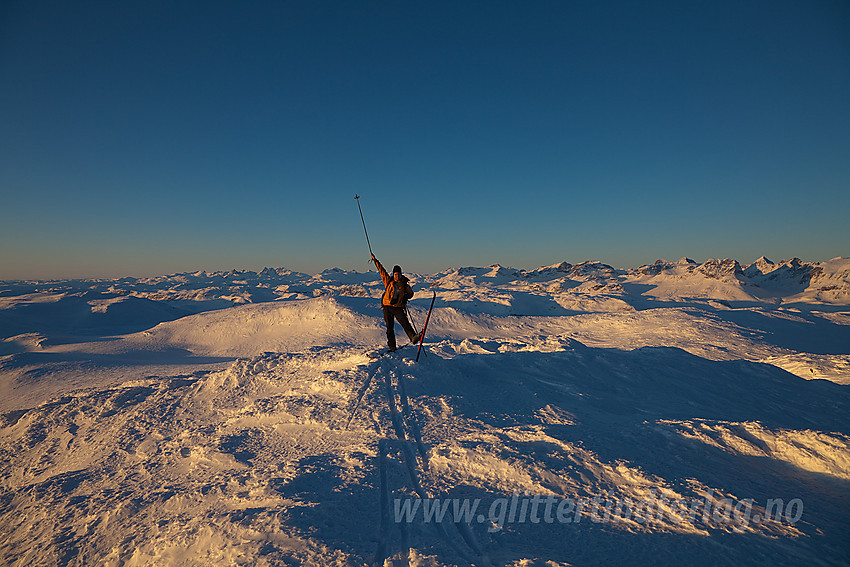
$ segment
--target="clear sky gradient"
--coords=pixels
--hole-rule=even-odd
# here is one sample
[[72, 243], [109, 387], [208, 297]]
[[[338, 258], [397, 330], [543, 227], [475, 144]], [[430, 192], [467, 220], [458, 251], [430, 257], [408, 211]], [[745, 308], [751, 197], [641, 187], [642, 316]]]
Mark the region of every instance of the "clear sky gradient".
[[359, 194], [373, 248], [384, 264], [427, 273], [451, 267], [500, 263], [520, 268], [595, 258], [622, 268], [686, 255], [698, 260], [715, 257], [824, 260], [850, 252], [850, 5], [845, 0], [645, 2], [622, 1], [230, 2], [6, 0], [0, 12], [0, 279], [139, 276], [187, 271], [280, 266], [312, 273], [328, 267], [368, 270], [368, 250], [353, 195]]

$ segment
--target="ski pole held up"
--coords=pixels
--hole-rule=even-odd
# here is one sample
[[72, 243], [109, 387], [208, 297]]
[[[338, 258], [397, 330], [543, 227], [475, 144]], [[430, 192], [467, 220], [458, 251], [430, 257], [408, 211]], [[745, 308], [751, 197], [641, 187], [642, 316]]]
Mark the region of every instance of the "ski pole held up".
[[361, 219], [366, 237], [370, 253], [370, 256], [374, 256], [372, 251], [371, 246], [366, 228], [365, 221], [363, 217], [362, 210], [360, 206], [359, 201], [360, 196], [355, 193], [355, 200], [357, 201], [358, 209], [360, 213]]

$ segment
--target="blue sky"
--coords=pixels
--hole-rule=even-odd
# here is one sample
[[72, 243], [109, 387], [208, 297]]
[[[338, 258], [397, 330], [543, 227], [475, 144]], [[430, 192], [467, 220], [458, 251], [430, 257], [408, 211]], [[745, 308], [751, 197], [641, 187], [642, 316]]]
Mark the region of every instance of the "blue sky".
[[623, 268], [687, 255], [698, 260], [715, 257], [823, 260], [850, 253], [850, 5], [843, 1], [559, 2], [209, 2], [134, 1], [72, 2], [11, 0], [0, 7], [0, 279], [155, 275], [180, 271], [281, 266], [312, 273], [328, 267], [368, 270], [368, 251], [353, 196], [359, 193], [374, 251], [384, 263], [422, 272], [498, 262], [520, 268], [595, 258]]

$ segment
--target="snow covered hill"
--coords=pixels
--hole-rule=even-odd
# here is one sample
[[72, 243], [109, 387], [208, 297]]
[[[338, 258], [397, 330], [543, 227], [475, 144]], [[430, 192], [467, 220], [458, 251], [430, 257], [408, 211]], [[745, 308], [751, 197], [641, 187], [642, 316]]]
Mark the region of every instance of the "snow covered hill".
[[562, 263], [527, 271], [497, 265], [412, 276], [416, 294], [410, 310], [415, 323], [423, 323], [432, 288], [438, 294], [423, 357], [415, 364], [412, 346], [376, 360], [366, 355], [385, 341], [378, 275], [332, 269], [313, 276], [280, 268], [97, 281], [0, 282], [0, 564], [9, 565], [521, 565], [796, 564], [847, 565], [850, 494], [850, 260], [840, 258], [821, 263], [713, 260], [700, 264], [685, 258], [622, 271], [600, 262]]

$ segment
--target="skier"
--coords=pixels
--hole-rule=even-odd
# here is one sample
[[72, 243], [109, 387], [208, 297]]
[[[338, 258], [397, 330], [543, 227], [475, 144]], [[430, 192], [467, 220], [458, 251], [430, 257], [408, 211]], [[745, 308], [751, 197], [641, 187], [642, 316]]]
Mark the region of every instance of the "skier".
[[414, 331], [406, 315], [405, 309], [406, 301], [413, 297], [413, 291], [409, 284], [409, 280], [402, 273], [400, 265], [394, 266], [391, 277], [372, 253], [371, 259], [375, 264], [381, 276], [386, 289], [382, 299], [382, 306], [387, 329], [387, 335], [389, 351], [393, 353], [396, 349], [396, 340], [394, 328], [395, 319], [399, 322], [412, 343], [420, 341], [420, 335]]

